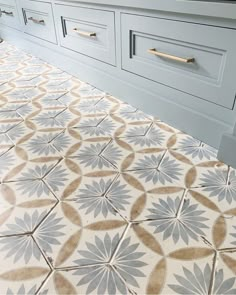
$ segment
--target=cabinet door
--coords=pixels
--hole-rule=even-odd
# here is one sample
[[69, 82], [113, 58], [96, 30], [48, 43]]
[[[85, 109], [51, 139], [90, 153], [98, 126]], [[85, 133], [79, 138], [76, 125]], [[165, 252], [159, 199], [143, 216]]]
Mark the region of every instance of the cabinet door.
[[53, 43], [57, 43], [55, 29], [51, 3], [46, 3], [37, 1], [21, 0], [20, 2], [23, 14], [25, 27], [24, 25], [24, 32], [28, 34], [36, 37]]
[[15, 0], [0, 0], [0, 23], [7, 26], [12, 27], [10, 28], [20, 29], [20, 25], [18, 13]]
[[114, 12], [104, 10], [87, 8], [56, 5], [57, 22], [60, 29], [59, 33], [60, 35], [60, 42], [61, 46], [107, 63], [114, 65], [116, 64], [115, 45]]

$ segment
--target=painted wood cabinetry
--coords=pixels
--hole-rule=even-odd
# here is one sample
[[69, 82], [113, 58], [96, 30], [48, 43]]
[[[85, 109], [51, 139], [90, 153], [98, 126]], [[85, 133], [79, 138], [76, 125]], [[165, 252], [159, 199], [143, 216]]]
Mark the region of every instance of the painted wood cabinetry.
[[63, 5], [56, 5], [55, 10], [56, 20], [59, 31], [60, 41], [60, 45], [66, 48], [91, 57], [92, 58], [114, 65], [116, 64], [115, 43], [115, 16], [114, 12], [99, 9], [95, 9], [79, 7], [70, 7]]
[[0, 0], [0, 16], [1, 14], [0, 20], [0, 24], [8, 26], [15, 29], [18, 29], [20, 24], [19, 17], [17, 9], [15, 0]]
[[121, 14], [122, 36], [122, 68], [154, 81], [182, 91], [197, 97], [220, 105], [227, 108], [232, 109], [234, 104], [236, 90], [235, 86], [236, 68], [236, 61], [235, 57], [236, 47], [236, 42], [231, 42], [232, 39], [236, 37], [235, 31], [217, 27], [159, 18], [155, 18], [128, 14]]
[[235, 98], [236, 94], [236, 2], [227, 3], [195, 1], [155, 0], [144, 1], [134, 0], [120, 1], [96, 0], [71, 1], [59, 0], [0, 0], [0, 34], [4, 38], [73, 74], [86, 81], [156, 116], [186, 132], [220, 149], [219, 158], [236, 167], [236, 135], [234, 129], [236, 118]]
[[57, 43], [55, 28], [52, 9], [52, 3], [44, 3], [39, 1], [21, 0], [19, 2], [23, 18], [23, 22], [24, 24], [23, 29], [24, 33], [28, 34], [33, 36], [53, 43]]

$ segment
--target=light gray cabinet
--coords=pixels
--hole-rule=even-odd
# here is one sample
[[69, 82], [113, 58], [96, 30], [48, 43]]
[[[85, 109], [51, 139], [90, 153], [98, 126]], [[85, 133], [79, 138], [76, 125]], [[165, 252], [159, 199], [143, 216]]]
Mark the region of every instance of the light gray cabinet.
[[233, 108], [236, 91], [235, 85], [236, 69], [236, 61], [235, 57], [236, 49], [236, 42], [231, 42], [231, 40], [236, 39], [236, 31], [223, 28], [166, 19], [156, 18], [126, 14], [122, 14], [121, 18], [122, 32], [122, 69], [129, 71], [154, 81], [168, 86], [231, 109]]
[[60, 45], [66, 48], [80, 53], [113, 65], [116, 65], [115, 54], [115, 21], [114, 12], [99, 9], [95, 9], [79, 7], [73, 7], [62, 5], [55, 5], [55, 11], [60, 38]]
[[18, 13], [15, 0], [0, 0], [0, 24], [8, 26], [15, 29], [20, 29], [20, 25]]
[[51, 3], [44, 3], [39, 1], [21, 0], [20, 2], [20, 6], [22, 10], [23, 17], [24, 23], [24, 32], [28, 34], [36, 37], [53, 43], [57, 43], [56, 37], [55, 28]]

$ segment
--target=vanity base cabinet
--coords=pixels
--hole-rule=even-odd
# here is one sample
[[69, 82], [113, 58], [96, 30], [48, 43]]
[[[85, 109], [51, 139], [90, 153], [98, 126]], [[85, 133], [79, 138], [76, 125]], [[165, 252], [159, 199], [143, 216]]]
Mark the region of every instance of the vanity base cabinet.
[[[236, 19], [229, 22], [217, 18], [195, 16], [193, 22], [190, 16], [165, 12], [107, 5], [97, 5], [92, 1], [88, 4], [77, 1], [46, 0], [42, 1], [26, 0], [10, 0], [15, 3], [21, 26], [13, 27], [10, 21], [0, 19], [0, 36], [6, 40], [93, 85], [131, 104], [216, 148], [220, 148], [219, 158], [236, 167], [234, 152], [228, 152], [236, 149], [236, 133], [234, 129], [236, 118], [235, 98], [236, 94], [236, 56]], [[0, 9], [2, 3], [7, 0], [0, 0]]]

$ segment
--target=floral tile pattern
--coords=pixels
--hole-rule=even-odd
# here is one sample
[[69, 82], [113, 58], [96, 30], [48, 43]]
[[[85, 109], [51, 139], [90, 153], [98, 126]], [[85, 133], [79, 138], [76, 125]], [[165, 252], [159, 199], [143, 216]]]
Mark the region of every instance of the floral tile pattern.
[[216, 160], [217, 150], [124, 102], [4, 42], [0, 46], [0, 262], [0, 293], [8, 295], [19, 294], [141, 294], [236, 294], [236, 170]]

